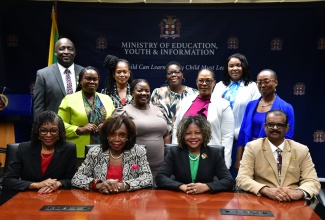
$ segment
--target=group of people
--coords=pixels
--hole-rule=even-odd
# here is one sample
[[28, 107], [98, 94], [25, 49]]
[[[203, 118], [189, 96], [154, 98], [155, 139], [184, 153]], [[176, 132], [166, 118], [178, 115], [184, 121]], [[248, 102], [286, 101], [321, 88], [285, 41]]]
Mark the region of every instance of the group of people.
[[[222, 81], [216, 83], [215, 73], [210, 69], [203, 69], [198, 72], [196, 82], [197, 90], [184, 85], [185, 79], [182, 67], [178, 62], [173, 61], [166, 65], [166, 84], [151, 91], [149, 82], [145, 79], [134, 79], [128, 61], [109, 54], [105, 59], [104, 66], [109, 70], [106, 79], [106, 87], [101, 93], [97, 92], [101, 75], [96, 68], [90, 66], [83, 68], [73, 62], [76, 54], [73, 43], [67, 37], [57, 40], [55, 51], [58, 62], [37, 72], [34, 96], [34, 121], [31, 141], [20, 144], [15, 159], [10, 165], [3, 182], [4, 191], [10, 192], [8, 198], [19, 191], [36, 188], [39, 193], [50, 193], [73, 186], [106, 194], [135, 190], [152, 186], [167, 189], [179, 190], [191, 194], [234, 190], [235, 176], [238, 188], [279, 201], [288, 201], [304, 198], [309, 199], [319, 193], [320, 185], [307, 147], [291, 140], [294, 133], [294, 113], [292, 105], [281, 99], [276, 93], [278, 83], [277, 74], [271, 69], [262, 70], [257, 76], [257, 82], [252, 81], [249, 65], [245, 56], [239, 53], [231, 55], [226, 62]], [[170, 143], [177, 144], [164, 157], [164, 145]], [[86, 144], [98, 144], [93, 148], [85, 155]], [[224, 146], [224, 155], [222, 155], [214, 145]], [[281, 165], [277, 155], [278, 147], [281, 151]]]

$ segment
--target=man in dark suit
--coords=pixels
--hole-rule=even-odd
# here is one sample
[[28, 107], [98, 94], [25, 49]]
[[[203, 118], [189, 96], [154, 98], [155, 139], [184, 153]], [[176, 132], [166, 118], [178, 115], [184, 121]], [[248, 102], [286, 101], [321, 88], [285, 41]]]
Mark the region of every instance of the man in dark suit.
[[[74, 93], [76, 89], [78, 80], [78, 76], [83, 67], [73, 63], [74, 61], [76, 53], [74, 45], [69, 39], [65, 38], [61, 38], [56, 42], [55, 49], [55, 54], [57, 58], [58, 62], [52, 65], [37, 71], [33, 101], [33, 111], [34, 119], [40, 113], [47, 110], [58, 112], [58, 108], [62, 100], [66, 95], [70, 93]], [[67, 74], [71, 81], [70, 85], [67, 89], [67, 83], [68, 79], [66, 78]], [[68, 68], [69, 73], [66, 72]]]

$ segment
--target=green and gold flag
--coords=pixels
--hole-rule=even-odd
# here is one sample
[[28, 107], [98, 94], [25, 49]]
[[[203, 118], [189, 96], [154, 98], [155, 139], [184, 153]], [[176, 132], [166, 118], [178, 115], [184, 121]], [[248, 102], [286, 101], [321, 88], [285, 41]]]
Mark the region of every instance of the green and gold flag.
[[55, 44], [57, 41], [59, 37], [58, 30], [58, 28], [56, 20], [56, 12], [55, 7], [53, 7], [52, 12], [51, 18], [52, 20], [51, 32], [50, 36], [49, 51], [48, 62], [48, 66], [52, 65], [52, 64], [57, 62], [57, 59], [54, 53], [55, 48]]

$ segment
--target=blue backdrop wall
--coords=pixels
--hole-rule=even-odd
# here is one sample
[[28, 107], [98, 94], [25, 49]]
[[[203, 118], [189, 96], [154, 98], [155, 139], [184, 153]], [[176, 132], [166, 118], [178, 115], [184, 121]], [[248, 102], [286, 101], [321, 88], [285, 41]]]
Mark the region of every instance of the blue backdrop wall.
[[[130, 61], [135, 78], [145, 78], [150, 82], [152, 90], [165, 82], [165, 66], [169, 61], [176, 60], [183, 65], [187, 86], [196, 87], [195, 81], [198, 70], [206, 66], [215, 70], [217, 81], [221, 80], [225, 61], [228, 56], [237, 52], [245, 54], [250, 64], [254, 80], [258, 72], [265, 68], [273, 69], [278, 74], [279, 84], [277, 91], [279, 96], [293, 105], [296, 119], [295, 140], [309, 146], [319, 177], [325, 177], [325, 164], [323, 160], [325, 153], [324, 81], [325, 69], [325, 3], [283, 4], [215, 4], [211, 5], [163, 4], [121, 4], [75, 3], [59, 2], [57, 14], [60, 37], [68, 37], [74, 42], [77, 52], [75, 63], [85, 66], [92, 65], [100, 70], [102, 80], [99, 89], [104, 87], [106, 71], [102, 64], [107, 54], [112, 54]], [[0, 9], [0, 85], [10, 88], [4, 92], [18, 94], [29, 93], [29, 85], [35, 81], [36, 71], [47, 64], [51, 18], [52, 2], [34, 2], [14, 3], [2, 1]], [[31, 119], [26, 117], [16, 124], [17, 142], [29, 140]]]

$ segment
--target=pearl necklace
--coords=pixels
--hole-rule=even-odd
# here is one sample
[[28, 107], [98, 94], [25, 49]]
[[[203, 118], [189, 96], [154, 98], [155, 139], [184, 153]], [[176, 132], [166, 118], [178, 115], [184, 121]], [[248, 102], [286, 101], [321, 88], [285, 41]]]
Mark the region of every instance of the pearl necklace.
[[111, 152], [110, 150], [110, 155], [113, 159], [117, 160], [121, 158], [123, 155], [123, 154], [122, 152], [119, 156], [115, 157], [114, 157]]
[[192, 158], [189, 154], [189, 159], [193, 161], [199, 160], [198, 159], [200, 156], [200, 154], [198, 155], [194, 158]]

